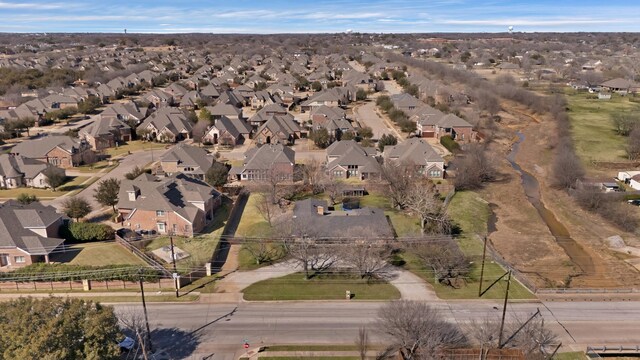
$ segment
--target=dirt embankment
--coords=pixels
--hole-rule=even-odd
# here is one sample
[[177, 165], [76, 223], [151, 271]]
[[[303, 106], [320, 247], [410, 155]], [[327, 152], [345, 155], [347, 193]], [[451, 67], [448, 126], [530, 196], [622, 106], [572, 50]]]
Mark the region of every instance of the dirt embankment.
[[[623, 234], [601, 219], [578, 208], [566, 193], [549, 187], [555, 131], [555, 122], [545, 117], [531, 116], [525, 108], [506, 103], [502, 106], [509, 112], [503, 113], [499, 131], [490, 147], [498, 166], [499, 181], [489, 184], [483, 191], [483, 197], [493, 205], [497, 217], [496, 230], [490, 237], [495, 248], [520, 271], [530, 275], [530, 279], [540, 287], [561, 286], [600, 288], [605, 287], [628, 287], [640, 284], [640, 275], [638, 271], [620, 259], [605, 246], [604, 240], [611, 235], [621, 235], [632, 242], [636, 241], [631, 234]], [[519, 174], [507, 161], [506, 157], [516, 139], [516, 131], [523, 133], [525, 137], [515, 158], [518, 164], [538, 180], [542, 202], [567, 229], [571, 237], [582, 247], [593, 263], [593, 269], [587, 272], [581, 271], [559, 245], [536, 210], [526, 197]]]

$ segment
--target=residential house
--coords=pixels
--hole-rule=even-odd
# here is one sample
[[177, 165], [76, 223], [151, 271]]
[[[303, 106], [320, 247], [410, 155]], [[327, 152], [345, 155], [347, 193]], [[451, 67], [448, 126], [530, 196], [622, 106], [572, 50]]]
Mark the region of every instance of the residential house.
[[26, 140], [18, 144], [10, 150], [10, 153], [17, 156], [20, 155], [25, 157], [42, 161], [61, 168], [69, 168], [92, 163], [96, 161], [96, 156], [91, 147], [86, 141], [67, 136], [57, 135], [49, 135], [30, 140]]
[[210, 113], [213, 119], [218, 119], [222, 117], [241, 119], [243, 118], [242, 113], [242, 108], [238, 108], [238, 107], [231, 104], [219, 103], [214, 106], [207, 106], [206, 108]]
[[349, 92], [343, 88], [336, 88], [338, 87], [319, 92], [315, 94], [310, 98], [301, 104], [301, 110], [308, 111], [315, 107], [318, 107], [323, 105], [331, 107], [337, 107], [346, 106], [351, 100]]
[[89, 143], [94, 151], [98, 151], [118, 146], [132, 140], [132, 130], [130, 126], [123, 121], [113, 117], [110, 117], [105, 119], [98, 115], [92, 123], [79, 131], [78, 135]]
[[355, 241], [354, 237], [361, 236], [360, 241], [366, 239], [371, 242], [390, 240], [394, 237], [394, 233], [382, 209], [366, 207], [348, 210], [338, 210], [329, 205], [325, 200], [311, 199], [296, 201], [293, 212], [293, 219], [292, 236], [299, 238], [309, 238], [318, 241], [341, 239]]
[[332, 143], [326, 150], [326, 171], [331, 177], [344, 179], [353, 178], [364, 180], [375, 178], [380, 177], [380, 165], [376, 158], [377, 151], [371, 147], [363, 147], [353, 140], [342, 140]]
[[275, 104], [278, 102], [274, 98], [269, 92], [265, 90], [261, 90], [254, 93], [250, 100], [252, 109], [258, 109], [262, 108], [267, 105], [271, 104]]
[[601, 84], [601, 87], [609, 91], [613, 92], [624, 93], [622, 94], [630, 93], [634, 93], [640, 91], [640, 85], [632, 81], [625, 79], [621, 78], [617, 78], [605, 82]]
[[203, 230], [214, 218], [214, 212], [220, 206], [222, 198], [221, 194], [203, 181], [184, 174], [179, 173], [165, 178], [158, 178], [148, 174], [144, 174], [133, 180], [122, 180], [117, 205], [120, 220], [123, 227], [136, 231], [150, 231], [162, 234], [169, 234], [188, 237], [192, 237]]
[[214, 157], [202, 148], [181, 143], [175, 146], [161, 157], [159, 165], [162, 173], [167, 176], [170, 176], [177, 173], [181, 173], [203, 180], [205, 179], [205, 174], [211, 167], [215, 161]]
[[43, 261], [48, 263], [50, 254], [59, 251], [64, 242], [59, 236], [59, 231], [63, 223], [63, 217], [51, 206], [45, 206], [38, 202], [33, 202], [29, 204], [22, 204], [12, 199], [0, 205], [0, 271], [9, 271]]
[[188, 92], [181, 98], [181, 99], [179, 103], [179, 107], [184, 109], [191, 110], [198, 108], [198, 104], [202, 99], [202, 97], [198, 91], [193, 90]]
[[407, 93], [401, 93], [399, 94], [391, 95], [390, 98], [395, 108], [404, 112], [407, 114], [420, 107], [425, 105], [424, 103], [415, 97]]
[[142, 95], [142, 99], [152, 104], [156, 108], [170, 106], [174, 104], [174, 99], [172, 95], [162, 90], [158, 89], [154, 89]]
[[272, 115], [266, 122], [259, 126], [254, 135], [254, 141], [258, 144], [279, 144], [292, 145], [296, 139], [301, 137], [302, 131], [299, 125], [291, 114], [285, 115]]
[[209, 128], [203, 138], [203, 142], [207, 142], [213, 144], [218, 144], [227, 146], [231, 146], [241, 144], [244, 140], [249, 139], [252, 129], [243, 119], [235, 118], [230, 118], [223, 116], [215, 120], [214, 125]]
[[148, 132], [147, 138], [162, 142], [174, 142], [191, 138], [193, 127], [185, 111], [179, 109], [168, 107], [160, 109], [147, 118], [139, 125], [137, 129], [143, 129]]
[[336, 139], [340, 139], [341, 135], [347, 132], [356, 132], [350, 121], [346, 117], [346, 113], [344, 109], [333, 107], [323, 106], [312, 109], [311, 113], [312, 129], [314, 130], [327, 129], [329, 135]]
[[617, 178], [618, 180], [623, 182], [628, 185], [635, 190], [640, 190], [640, 171], [622, 171], [624, 172], [619, 172]]
[[64, 170], [41, 161], [24, 157], [19, 155], [3, 154], [0, 157], [0, 188], [9, 189], [21, 187], [25, 186], [39, 188], [50, 188], [47, 176], [45, 174], [47, 169], [51, 169], [59, 173], [64, 176], [65, 172]]
[[249, 118], [248, 122], [253, 128], [257, 128], [263, 124], [274, 115], [285, 116], [289, 114], [287, 108], [286, 108], [279, 104], [270, 104], [265, 106], [261, 109], [256, 112], [253, 116]]
[[188, 93], [188, 90], [184, 88], [184, 87], [177, 83], [172, 83], [167, 87], [163, 89], [163, 91], [171, 95], [176, 102], [180, 102], [182, 99], [184, 95]]
[[453, 114], [444, 114], [435, 109], [428, 110], [425, 105], [420, 112], [409, 118], [416, 121], [417, 133], [420, 137], [427, 138], [434, 138], [439, 139], [443, 136], [450, 136], [455, 140], [461, 142], [469, 142], [476, 139], [476, 133], [473, 129], [473, 126], [465, 120]]
[[124, 102], [119, 102], [108, 105], [100, 114], [103, 120], [117, 119], [126, 122], [132, 121], [138, 125], [144, 118], [148, 116], [148, 108], [140, 107], [133, 101], [128, 101]]
[[293, 181], [295, 162], [295, 151], [292, 149], [281, 144], [267, 144], [258, 147], [252, 148], [245, 152], [242, 166], [232, 167], [229, 173], [230, 179], [240, 181], [267, 181], [274, 178], [280, 181]]
[[414, 167], [417, 172], [428, 178], [443, 179], [445, 174], [444, 160], [425, 140], [418, 138], [411, 138], [393, 146], [386, 146], [383, 155], [385, 161], [395, 162], [404, 166], [409, 166]]

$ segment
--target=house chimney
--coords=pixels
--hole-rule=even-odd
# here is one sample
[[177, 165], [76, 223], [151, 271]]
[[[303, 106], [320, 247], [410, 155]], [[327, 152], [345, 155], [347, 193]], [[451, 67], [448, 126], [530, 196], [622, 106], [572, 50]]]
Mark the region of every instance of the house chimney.
[[324, 207], [322, 206], [317, 206], [317, 213], [320, 215], [324, 215]]
[[137, 195], [137, 191], [135, 190], [131, 190], [133, 191], [127, 191], [128, 195], [128, 200], [133, 202], [134, 200], [135, 202]]

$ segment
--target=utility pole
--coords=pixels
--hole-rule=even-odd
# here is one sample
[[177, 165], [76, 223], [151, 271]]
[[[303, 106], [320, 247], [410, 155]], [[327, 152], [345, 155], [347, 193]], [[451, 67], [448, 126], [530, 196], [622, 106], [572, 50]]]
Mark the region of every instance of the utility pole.
[[174, 249], [173, 234], [171, 234], [170, 237], [171, 253], [173, 268], [173, 274], [175, 290], [176, 298], [180, 297], [179, 296], [178, 277], [177, 271], [175, 254]]
[[506, 314], [506, 309], [508, 302], [510, 283], [512, 271], [510, 270], [508, 271], [507, 284], [503, 307], [502, 318], [500, 328], [498, 345], [501, 346], [503, 338], [503, 333]]
[[479, 284], [479, 295], [477, 296], [481, 297], [482, 295], [482, 290], [483, 278], [485, 262], [486, 253], [487, 243], [487, 239], [485, 235], [484, 240], [483, 250], [482, 261], [481, 270]]
[[151, 340], [150, 329], [146, 304], [144, 290], [142, 273], [142, 269], [140, 269], [139, 272], [139, 284], [141, 293], [143, 309], [144, 313], [145, 320], [147, 333], [147, 340], [149, 348], [149, 351], [153, 351], [152, 343]]

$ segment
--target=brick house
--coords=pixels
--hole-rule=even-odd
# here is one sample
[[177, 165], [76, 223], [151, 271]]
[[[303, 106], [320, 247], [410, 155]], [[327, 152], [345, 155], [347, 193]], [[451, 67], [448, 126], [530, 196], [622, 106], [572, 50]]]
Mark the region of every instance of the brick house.
[[61, 168], [69, 168], [92, 163], [96, 161], [96, 154], [91, 148], [88, 142], [67, 136], [55, 135], [50, 135], [35, 139], [23, 141], [11, 149], [11, 154], [25, 157], [42, 161]]
[[124, 144], [132, 139], [132, 131], [130, 126], [121, 120], [112, 117], [104, 119], [99, 115], [98, 115], [93, 123], [79, 131], [79, 136], [85, 140], [91, 145], [92, 149], [97, 151], [113, 147]]
[[389, 161], [396, 162], [403, 165], [415, 167], [416, 171], [428, 178], [443, 179], [445, 172], [443, 159], [425, 140], [418, 138], [412, 138], [393, 146], [386, 146], [383, 155], [385, 161]]
[[215, 211], [221, 204], [222, 195], [212, 187], [202, 181], [183, 174], [179, 173], [165, 178], [158, 178], [148, 174], [144, 174], [133, 180], [122, 180], [117, 205], [120, 220], [123, 227], [136, 231], [151, 231], [163, 234], [171, 234], [180, 236], [191, 237], [200, 232], [213, 220]]
[[38, 262], [49, 262], [49, 255], [63, 245], [64, 240], [59, 238], [59, 230], [63, 223], [63, 217], [51, 206], [45, 206], [38, 202], [27, 204], [21, 204], [16, 201], [10, 200], [0, 205], [0, 271], [14, 270]]
[[0, 188], [9, 189], [27, 186], [27, 187], [44, 188], [50, 187], [44, 170], [53, 169], [65, 176], [65, 170], [53, 166], [47, 163], [38, 160], [27, 158], [19, 155], [3, 154], [0, 157]]
[[354, 178], [362, 180], [373, 178], [378, 178], [380, 175], [380, 166], [376, 158], [377, 151], [373, 147], [363, 147], [353, 140], [343, 140], [337, 141], [330, 145], [326, 150], [326, 171], [330, 176], [341, 179]]
[[177, 173], [182, 173], [199, 179], [204, 181], [205, 174], [211, 167], [215, 161], [214, 157], [202, 148], [188, 145], [180, 143], [163, 155], [160, 160], [160, 168], [164, 174], [170, 176]]
[[253, 148], [245, 152], [243, 165], [238, 167], [232, 167], [228, 175], [232, 181], [261, 181], [268, 180], [273, 176], [277, 176], [280, 180], [287, 181], [293, 181], [295, 162], [295, 151], [281, 144], [268, 144]]

